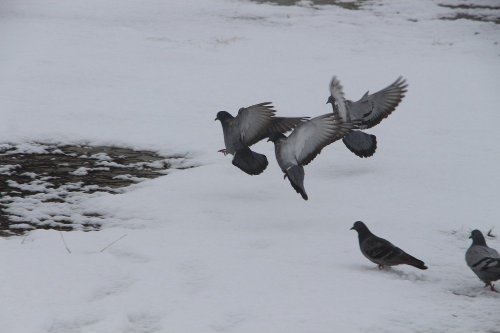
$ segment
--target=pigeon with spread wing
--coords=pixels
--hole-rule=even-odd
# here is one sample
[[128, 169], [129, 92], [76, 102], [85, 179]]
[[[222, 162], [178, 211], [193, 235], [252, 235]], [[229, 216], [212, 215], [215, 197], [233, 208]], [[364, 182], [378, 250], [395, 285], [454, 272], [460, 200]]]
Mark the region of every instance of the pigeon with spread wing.
[[343, 122], [338, 114], [329, 113], [306, 121], [299, 124], [288, 137], [277, 131], [269, 136], [269, 140], [275, 143], [275, 153], [277, 161], [286, 178], [288, 178], [293, 188], [301, 195], [304, 200], [308, 200], [304, 185], [304, 177], [305, 175], [303, 166], [309, 164], [321, 151], [326, 146], [334, 142], [343, 137], [353, 129], [355, 125], [349, 122]]
[[232, 164], [248, 174], [253, 175], [257, 175], [263, 172], [268, 164], [266, 156], [252, 151], [249, 147], [261, 140], [268, 137], [272, 132], [284, 133], [292, 129], [307, 118], [301, 117], [275, 117], [275, 111], [270, 102], [256, 104], [245, 108], [240, 108], [236, 117], [225, 111], [218, 112], [215, 119], [221, 122], [223, 130], [225, 149], [218, 150], [226, 155], [229, 154], [233, 155]]
[[[395, 110], [405, 95], [408, 86], [405, 79], [400, 77], [393, 83], [387, 87], [375, 93], [369, 95], [367, 91], [361, 99], [355, 102], [349, 100], [345, 100], [343, 91], [339, 80], [334, 76], [331, 81], [330, 86], [330, 95], [326, 103], [332, 103], [333, 112], [339, 114], [343, 121], [359, 121], [358, 129], [368, 129], [378, 124]], [[377, 139], [375, 135], [365, 133], [358, 130], [349, 132], [343, 139], [344, 143], [349, 150], [360, 157], [369, 157], [373, 155], [377, 147]]]

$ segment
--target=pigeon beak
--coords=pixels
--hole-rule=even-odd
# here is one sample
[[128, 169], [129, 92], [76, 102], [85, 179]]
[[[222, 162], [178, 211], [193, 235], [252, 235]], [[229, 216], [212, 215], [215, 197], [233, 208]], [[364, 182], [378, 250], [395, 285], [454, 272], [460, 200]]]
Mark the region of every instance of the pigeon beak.
[[217, 118], [215, 118], [214, 121], [217, 121]]
[[472, 233], [469, 237], [470, 240], [472, 237]]
[[354, 227], [351, 227], [350, 230], [354, 230]]

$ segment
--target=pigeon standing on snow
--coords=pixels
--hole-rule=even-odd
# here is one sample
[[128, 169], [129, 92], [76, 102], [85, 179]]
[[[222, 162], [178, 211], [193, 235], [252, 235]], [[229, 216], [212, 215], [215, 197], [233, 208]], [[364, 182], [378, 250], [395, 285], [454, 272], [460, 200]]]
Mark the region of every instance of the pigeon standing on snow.
[[[331, 81], [330, 86], [330, 95], [326, 103], [332, 103], [333, 112], [339, 114], [344, 121], [360, 121], [359, 129], [367, 129], [376, 125], [391, 114], [399, 104], [405, 95], [407, 86], [406, 80], [400, 77], [393, 83], [387, 87], [373, 94], [369, 95], [368, 91], [364, 94], [360, 100], [356, 102], [345, 100], [341, 85], [338, 79], [334, 76]], [[376, 136], [359, 131], [352, 131], [343, 138], [343, 142], [350, 151], [360, 157], [369, 157], [373, 155], [377, 147], [377, 143]]]
[[304, 185], [304, 170], [303, 166], [309, 164], [321, 151], [326, 146], [345, 136], [355, 125], [348, 122], [343, 122], [338, 115], [330, 113], [306, 121], [299, 124], [288, 137], [280, 133], [274, 133], [269, 136], [269, 140], [275, 143], [275, 153], [278, 164], [284, 173], [284, 177], [288, 178], [293, 188], [301, 195], [304, 200], [308, 200]]
[[489, 286], [492, 291], [496, 291], [492, 282], [500, 279], [500, 254], [494, 249], [487, 246], [484, 236], [479, 230], [472, 230], [470, 237], [472, 240], [472, 244], [466, 252], [465, 259], [467, 264], [478, 277], [481, 280], [486, 283], [485, 287]]
[[240, 108], [236, 117], [225, 111], [218, 112], [215, 120], [219, 120], [222, 124], [225, 146], [227, 148], [218, 150], [226, 155], [229, 154], [233, 155], [232, 164], [236, 166], [248, 174], [253, 175], [257, 175], [263, 172], [268, 164], [266, 156], [252, 151], [248, 147], [267, 137], [271, 133], [277, 132], [282, 133], [286, 132], [292, 129], [306, 118], [294, 118], [274, 117], [275, 111], [269, 101], [244, 108]]
[[371, 233], [367, 226], [362, 221], [356, 221], [351, 229], [352, 230], [356, 230], [358, 234], [359, 243], [362, 254], [372, 262], [378, 265], [379, 269], [383, 269], [384, 266], [391, 266], [403, 264], [410, 265], [423, 270], [427, 269], [423, 261], [419, 260], [408, 254], [388, 241]]

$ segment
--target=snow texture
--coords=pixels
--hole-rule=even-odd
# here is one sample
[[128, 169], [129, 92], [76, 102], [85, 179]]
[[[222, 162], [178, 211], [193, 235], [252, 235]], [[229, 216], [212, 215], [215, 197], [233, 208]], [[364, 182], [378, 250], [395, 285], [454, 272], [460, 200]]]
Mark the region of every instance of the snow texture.
[[[4, 0], [0, 9], [0, 96], [1, 104], [0, 142], [42, 154], [45, 149], [30, 142], [127, 146], [138, 149], [151, 149], [164, 154], [189, 153], [201, 166], [143, 182], [119, 194], [102, 193], [73, 199], [78, 205], [41, 207], [49, 214], [77, 215], [90, 210], [106, 217], [103, 230], [95, 232], [32, 231], [24, 237], [0, 238], [0, 296], [0, 320], [3, 332], [290, 332], [500, 332], [499, 295], [488, 291], [463, 261], [472, 228], [499, 234], [499, 173], [500, 37], [499, 24], [462, 19], [444, 20], [438, 18], [456, 15], [457, 8], [439, 6], [435, 0], [377, 0], [364, 2], [360, 11], [301, 2], [296, 6], [281, 6], [234, 0], [73, 0]], [[250, 177], [231, 165], [230, 157], [216, 153], [223, 145], [221, 125], [213, 121], [218, 110], [236, 113], [238, 108], [271, 100], [281, 116], [317, 116], [327, 112], [328, 83], [334, 74], [341, 80], [347, 98], [356, 100], [368, 90], [377, 91], [403, 75], [409, 82], [408, 94], [391, 116], [369, 132], [378, 136], [378, 150], [371, 159], [359, 159], [338, 143], [326, 148], [307, 168], [306, 185], [310, 200], [305, 203], [282, 177], [270, 143], [255, 144], [254, 150], [267, 155], [270, 163], [263, 175]], [[349, 230], [355, 220], [364, 220], [374, 233], [395, 243], [430, 266], [425, 273], [406, 266], [380, 271], [360, 255], [355, 232]], [[497, 1], [478, 1], [471, 12], [498, 17]], [[489, 246], [500, 249], [499, 238], [488, 238]], [[30, 187], [43, 187], [45, 183], [33, 181]], [[16, 166], [0, 166], [9, 172]]]

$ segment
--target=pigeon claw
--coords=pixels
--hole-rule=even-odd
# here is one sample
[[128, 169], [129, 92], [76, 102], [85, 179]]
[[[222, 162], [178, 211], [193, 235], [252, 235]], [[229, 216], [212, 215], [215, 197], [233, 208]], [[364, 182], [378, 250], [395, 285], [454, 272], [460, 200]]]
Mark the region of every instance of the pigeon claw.
[[383, 270], [384, 269], [384, 265], [378, 264], [378, 268], [379, 270]]
[[217, 151], [224, 154], [224, 156], [225, 156], [230, 153], [226, 150], [228, 149], [222, 149]]
[[489, 286], [491, 291], [494, 292], [498, 292], [495, 288], [493, 283], [489, 282], [485, 287], [488, 287]]

